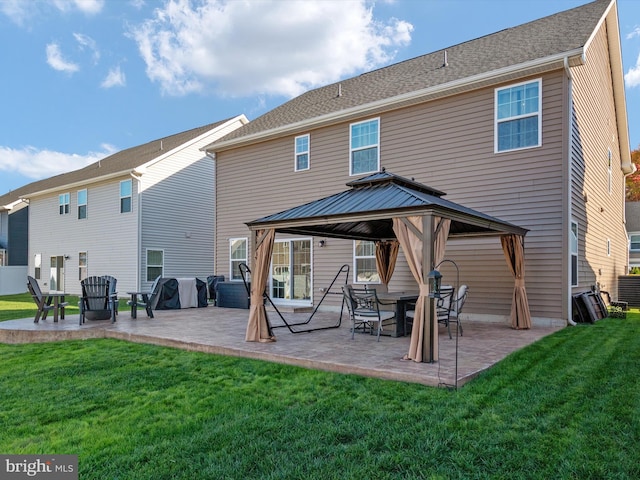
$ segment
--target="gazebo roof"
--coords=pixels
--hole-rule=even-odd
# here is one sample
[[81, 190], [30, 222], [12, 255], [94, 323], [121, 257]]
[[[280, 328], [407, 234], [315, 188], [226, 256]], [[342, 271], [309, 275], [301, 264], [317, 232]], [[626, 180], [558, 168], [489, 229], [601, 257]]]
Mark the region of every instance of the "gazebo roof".
[[525, 235], [529, 230], [444, 199], [445, 193], [409, 179], [383, 171], [359, 179], [346, 184], [351, 188], [342, 192], [246, 223], [250, 229], [274, 228], [278, 232], [312, 236], [368, 240], [375, 241], [395, 238], [392, 222], [392, 218], [430, 214], [451, 219], [450, 238], [466, 236], [494, 236], [504, 234]]

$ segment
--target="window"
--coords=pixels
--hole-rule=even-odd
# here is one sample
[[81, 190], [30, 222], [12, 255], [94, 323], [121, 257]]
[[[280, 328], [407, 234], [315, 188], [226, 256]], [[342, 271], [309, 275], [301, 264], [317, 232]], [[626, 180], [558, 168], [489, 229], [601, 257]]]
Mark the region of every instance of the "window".
[[629, 235], [630, 247], [630, 251], [640, 251], [640, 233], [634, 233], [636, 234], [631, 234]]
[[7, 262], [7, 253], [6, 249], [0, 249], [0, 266], [6, 266]]
[[495, 151], [498, 152], [540, 146], [541, 142], [541, 79], [531, 82], [525, 83], [495, 90], [495, 116], [496, 120], [495, 133]]
[[59, 214], [61, 215], [68, 214], [69, 212], [70, 198], [70, 194], [68, 193], [64, 193], [66, 194], [60, 194], [59, 197]]
[[238, 238], [234, 239], [230, 239], [230, 280], [241, 280], [242, 278], [240, 271], [239, 265], [243, 263], [247, 263], [248, 254], [247, 243], [247, 238]]
[[41, 254], [35, 254], [34, 257], [34, 275], [35, 279], [40, 280], [41, 278]]
[[126, 180], [120, 182], [120, 213], [126, 213], [132, 211], [132, 180]]
[[571, 286], [578, 286], [578, 223], [571, 221], [570, 243], [571, 263]]
[[148, 249], [146, 253], [147, 261], [147, 272], [146, 279], [148, 282], [152, 282], [159, 276], [163, 276], [163, 260], [164, 254], [163, 250], [150, 250]]
[[87, 219], [87, 191], [88, 190], [84, 189], [77, 192], [78, 212], [78, 219]]
[[354, 243], [354, 281], [357, 283], [379, 283], [380, 279], [377, 270], [375, 252], [375, 243], [371, 241], [356, 240]]
[[307, 133], [307, 135], [299, 136], [295, 138], [295, 171], [308, 170], [309, 168], [309, 149], [310, 137]]
[[87, 252], [79, 252], [78, 256], [79, 276], [80, 277], [77, 279], [81, 281], [87, 277]]
[[376, 172], [379, 170], [379, 119], [375, 119], [350, 125], [350, 175], [356, 175], [365, 173]]

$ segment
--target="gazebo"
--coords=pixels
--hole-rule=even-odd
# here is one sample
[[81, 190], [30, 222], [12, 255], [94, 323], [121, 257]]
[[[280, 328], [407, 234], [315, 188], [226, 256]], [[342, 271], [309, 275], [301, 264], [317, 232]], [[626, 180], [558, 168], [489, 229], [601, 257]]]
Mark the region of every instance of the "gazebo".
[[409, 351], [406, 357], [417, 362], [434, 362], [438, 360], [438, 337], [437, 321], [427, 279], [428, 273], [443, 260], [447, 239], [459, 237], [495, 236], [500, 238], [505, 256], [515, 280], [511, 314], [512, 328], [531, 328], [530, 314], [524, 282], [524, 237], [529, 230], [444, 199], [444, 193], [415, 181], [383, 171], [347, 183], [348, 190], [246, 223], [251, 231], [252, 247], [252, 264], [251, 305], [245, 340], [265, 342], [276, 341], [269, 331], [263, 296], [268, 279], [269, 268], [276, 232], [323, 237], [375, 241], [379, 271], [382, 264], [389, 270], [380, 274], [390, 277], [395, 263], [396, 248], [387, 248], [391, 244], [398, 242], [403, 251], [419, 289]]

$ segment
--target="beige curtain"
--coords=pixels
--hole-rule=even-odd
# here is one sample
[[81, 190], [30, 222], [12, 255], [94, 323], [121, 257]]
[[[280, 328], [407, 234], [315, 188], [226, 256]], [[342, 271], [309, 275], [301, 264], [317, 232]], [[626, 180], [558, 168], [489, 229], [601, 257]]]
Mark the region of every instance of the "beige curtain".
[[376, 264], [377, 270], [380, 280], [384, 285], [388, 286], [394, 271], [399, 249], [399, 242], [396, 240], [391, 240], [389, 241], [382, 241], [376, 242], [376, 249], [375, 253], [376, 257]]
[[246, 341], [259, 342], [266, 342], [275, 341], [275, 337], [271, 333], [268, 324], [263, 295], [267, 284], [270, 263], [272, 255], [275, 236], [275, 230], [270, 229], [268, 230], [260, 230], [253, 232], [257, 240], [253, 260], [251, 282], [251, 303], [249, 315], [249, 320], [246, 332]]
[[515, 283], [510, 316], [512, 329], [531, 329], [531, 319], [527, 295], [525, 287], [524, 248], [524, 237], [519, 235], [501, 235], [501, 241], [504, 254], [511, 271], [515, 279]]
[[[416, 304], [409, 350], [406, 358], [419, 362], [423, 362], [423, 346], [426, 341], [431, 343], [432, 339], [423, 337], [427, 310], [430, 306], [428, 285], [424, 282], [429, 272], [423, 272], [423, 253], [422, 216], [406, 217], [406, 221], [410, 223], [414, 228], [409, 227], [401, 218], [393, 218], [393, 229], [406, 257], [410, 269], [419, 286], [420, 292]], [[443, 258], [451, 220], [435, 217], [435, 234], [433, 246], [436, 264]], [[432, 310], [430, 318], [437, 333], [437, 317]], [[434, 341], [433, 361], [438, 360], [437, 343]]]

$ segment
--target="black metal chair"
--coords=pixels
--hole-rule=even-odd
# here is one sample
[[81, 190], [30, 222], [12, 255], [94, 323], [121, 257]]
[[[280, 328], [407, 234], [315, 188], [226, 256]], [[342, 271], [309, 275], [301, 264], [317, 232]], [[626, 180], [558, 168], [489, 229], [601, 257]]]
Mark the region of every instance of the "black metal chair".
[[375, 289], [360, 289], [347, 285], [342, 287], [345, 302], [347, 306], [352, 323], [352, 339], [354, 338], [356, 329], [361, 327], [366, 333], [367, 327], [372, 334], [375, 323], [377, 327], [377, 341], [379, 341], [381, 332], [383, 331], [383, 322], [394, 319], [395, 317], [395, 311], [380, 310], [380, 305], [385, 305], [378, 298]]
[[[436, 299], [436, 314], [438, 323], [447, 327], [448, 333], [451, 340], [452, 336], [450, 326], [451, 321], [457, 321], [462, 335], [462, 328], [457, 317], [457, 313], [466, 299], [466, 292], [464, 295], [464, 299], [459, 304], [458, 310], [453, 313], [455, 306], [458, 302], [453, 299], [455, 290], [453, 286], [442, 286], [440, 290], [440, 297]], [[411, 331], [415, 314], [415, 309], [408, 309], [405, 314], [405, 335]], [[455, 320], [451, 320], [453, 315], [455, 315]]]
[[116, 299], [110, 294], [110, 281], [104, 277], [94, 276], [90, 276], [81, 281], [82, 295], [79, 300], [80, 315], [79, 322], [81, 326], [86, 319], [93, 320], [105, 320], [111, 318], [112, 323], [116, 321], [116, 310], [112, 308], [113, 304]]

